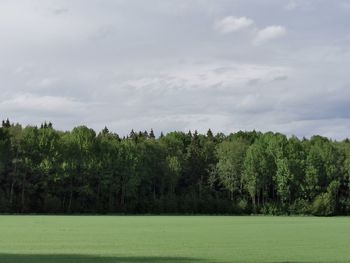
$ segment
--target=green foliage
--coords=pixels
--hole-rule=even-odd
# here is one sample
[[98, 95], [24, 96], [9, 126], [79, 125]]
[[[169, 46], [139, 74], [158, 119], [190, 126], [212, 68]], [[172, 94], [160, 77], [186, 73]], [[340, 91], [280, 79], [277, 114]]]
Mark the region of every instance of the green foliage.
[[216, 150], [217, 156], [218, 161], [216, 165], [217, 173], [220, 181], [225, 188], [229, 191], [230, 195], [230, 199], [233, 200], [233, 194], [236, 192], [242, 192], [241, 185], [243, 170], [243, 164], [247, 148], [247, 146], [244, 142], [240, 141], [224, 141], [218, 145]]
[[310, 203], [306, 200], [301, 198], [297, 198], [289, 207], [289, 214], [296, 215], [306, 215], [310, 213]]
[[288, 164], [288, 160], [285, 158], [281, 159], [278, 159], [277, 162], [276, 183], [277, 189], [277, 194], [279, 195], [281, 202], [283, 205], [290, 199], [291, 195], [291, 188], [290, 186], [293, 180], [293, 176], [289, 168]]
[[282, 214], [281, 211], [277, 205], [273, 203], [267, 203], [269, 204], [265, 204], [261, 209], [261, 213], [265, 215], [278, 215]]
[[0, 130], [0, 212], [13, 213], [189, 213], [228, 214], [252, 213], [273, 214], [306, 214], [325, 215], [350, 214], [350, 141], [337, 142], [318, 136], [301, 140], [295, 137], [288, 138], [282, 134], [269, 132], [265, 133], [240, 131], [227, 136], [221, 133], [215, 134], [210, 130], [204, 135], [197, 132], [170, 132], [157, 138], [153, 131], [131, 131], [129, 136], [122, 138], [105, 127], [99, 134], [85, 126], [78, 126], [71, 131], [63, 132], [54, 129], [51, 123], [43, 123], [40, 128], [33, 126], [23, 127], [18, 124], [13, 124], [6, 120]]
[[249, 212], [249, 204], [247, 200], [246, 199], [243, 199], [239, 200], [237, 204], [238, 210], [240, 212], [244, 214]]
[[328, 187], [327, 192], [323, 193], [322, 193], [316, 197], [311, 207], [311, 210], [312, 214], [320, 216], [328, 216], [333, 215], [336, 211], [337, 199], [336, 201], [338, 191], [340, 184], [338, 181], [333, 181]]
[[312, 205], [311, 210], [312, 214], [314, 215], [323, 216], [327, 216], [332, 215], [333, 211], [332, 200], [329, 194], [327, 193], [322, 193], [316, 197]]

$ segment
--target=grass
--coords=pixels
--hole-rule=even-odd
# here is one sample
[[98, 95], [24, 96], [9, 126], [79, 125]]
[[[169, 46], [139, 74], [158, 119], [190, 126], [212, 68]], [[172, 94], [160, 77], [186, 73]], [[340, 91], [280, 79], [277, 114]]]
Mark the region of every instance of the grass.
[[165, 216], [0, 216], [0, 263], [7, 263], [122, 263], [178, 263], [247, 262], [350, 262], [350, 218], [343, 217], [327, 218], [303, 217], [255, 217]]

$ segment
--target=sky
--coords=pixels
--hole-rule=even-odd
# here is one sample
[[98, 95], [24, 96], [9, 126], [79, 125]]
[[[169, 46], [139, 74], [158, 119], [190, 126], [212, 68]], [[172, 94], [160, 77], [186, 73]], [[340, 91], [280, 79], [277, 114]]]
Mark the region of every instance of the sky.
[[53, 122], [55, 129], [69, 130], [78, 125], [86, 125], [98, 131], [105, 126], [121, 135], [129, 134], [130, 130], [149, 130], [153, 128], [157, 134], [161, 132], [197, 130], [203, 134], [210, 128], [215, 132], [228, 133], [243, 130], [273, 131], [292, 135], [309, 137], [316, 134], [342, 140], [350, 135], [350, 0], [116, 0], [0, 0], [0, 118], [27, 125], [39, 125], [46, 120]]

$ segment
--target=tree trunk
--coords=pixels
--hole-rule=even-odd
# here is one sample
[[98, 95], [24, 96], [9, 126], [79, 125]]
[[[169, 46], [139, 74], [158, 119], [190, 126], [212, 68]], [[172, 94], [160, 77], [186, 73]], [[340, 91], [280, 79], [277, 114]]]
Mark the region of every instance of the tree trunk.
[[63, 197], [63, 199], [61, 194], [61, 211], [65, 211], [66, 196], [66, 194], [64, 191]]
[[256, 213], [256, 197], [253, 193], [253, 195], [251, 195], [253, 206], [253, 212]]
[[123, 208], [124, 208], [125, 198], [125, 189], [124, 185], [122, 185], [120, 195], [120, 207]]
[[73, 194], [73, 178], [71, 178], [70, 189], [69, 200], [68, 204], [68, 208], [67, 209], [69, 213], [71, 211], [71, 207]]
[[153, 200], [156, 201], [156, 184], [154, 181], [153, 186]]
[[10, 204], [12, 210], [13, 204], [13, 194], [14, 186], [17, 174], [17, 164], [18, 154], [18, 150], [16, 153], [16, 159], [14, 168], [14, 172], [11, 178], [11, 182], [10, 195]]
[[13, 178], [12, 179], [10, 190], [10, 207], [12, 210], [13, 200], [13, 194], [14, 184], [15, 182]]
[[22, 181], [22, 185], [21, 200], [21, 212], [23, 213], [25, 209], [25, 185], [26, 177], [26, 173], [23, 173]]
[[99, 211], [102, 210], [102, 206], [100, 206], [101, 194], [101, 176], [99, 176], [98, 184], [97, 189], [97, 197], [95, 210], [97, 208]]

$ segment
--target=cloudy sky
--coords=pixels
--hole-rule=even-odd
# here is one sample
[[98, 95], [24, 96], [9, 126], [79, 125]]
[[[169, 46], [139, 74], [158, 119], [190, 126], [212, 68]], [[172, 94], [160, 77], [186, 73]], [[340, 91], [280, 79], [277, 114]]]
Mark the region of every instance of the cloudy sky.
[[227, 133], [239, 130], [275, 131], [302, 136], [319, 134], [337, 139], [350, 137], [350, 0], [109, 0], [0, 0], [0, 112], [2, 119], [9, 117], [13, 121], [25, 124], [39, 124], [45, 120], [52, 121], [56, 128], [65, 130], [84, 123], [98, 131], [106, 125], [109, 129], [124, 135], [132, 129], [153, 129], [158, 132], [163, 131], [196, 129], [203, 133], [209, 128]]

